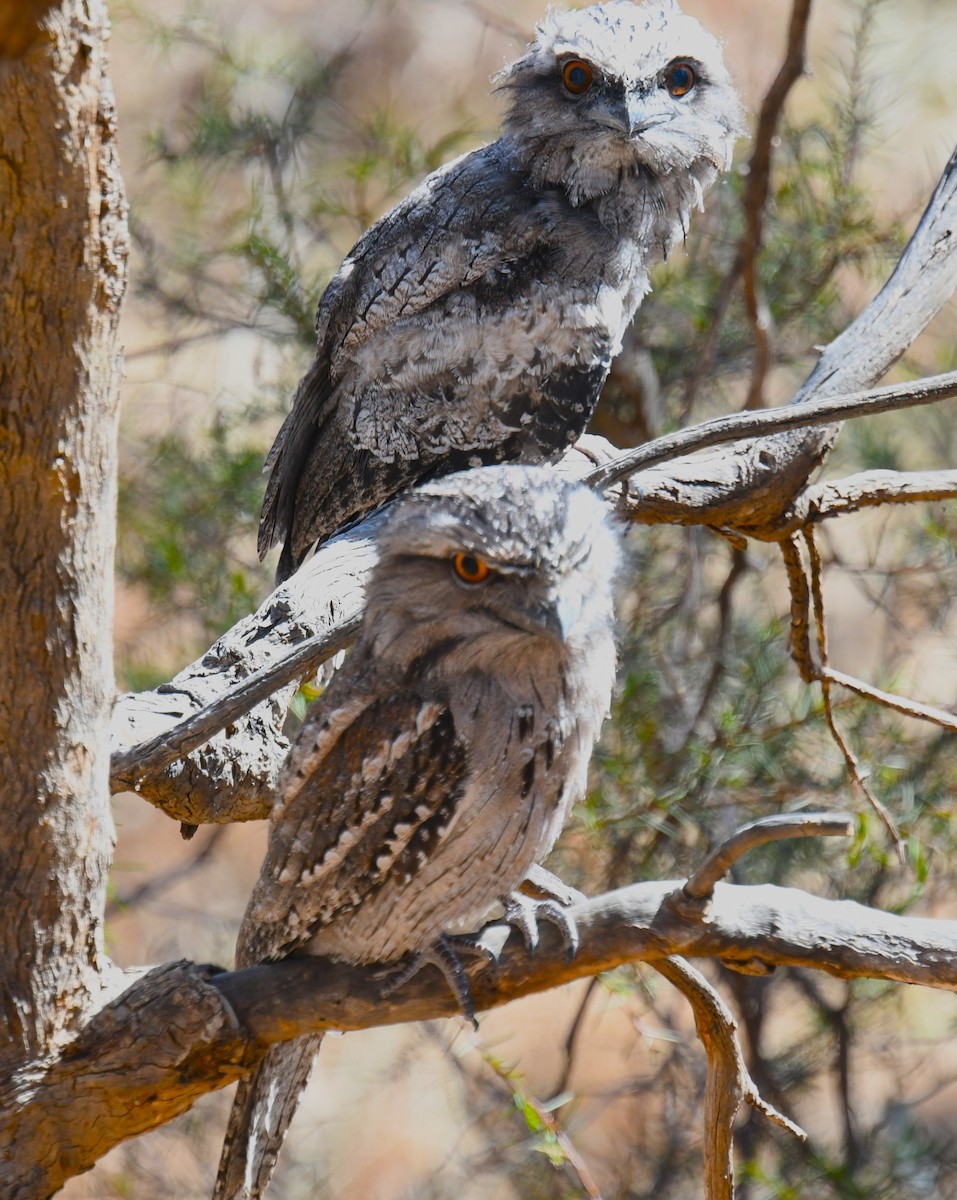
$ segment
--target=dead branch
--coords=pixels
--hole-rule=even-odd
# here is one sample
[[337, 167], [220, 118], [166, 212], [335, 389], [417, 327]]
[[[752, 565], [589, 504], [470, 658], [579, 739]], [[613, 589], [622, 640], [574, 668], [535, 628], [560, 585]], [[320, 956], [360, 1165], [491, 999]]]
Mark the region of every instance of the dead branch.
[[851, 781], [877, 814], [896, 847], [900, 864], [906, 863], [906, 848], [897, 826], [890, 813], [867, 783], [869, 771], [865, 772], [838, 725], [831, 697], [831, 678], [829, 674], [829, 654], [823, 595], [821, 559], [812, 527], [807, 527], [803, 532], [810, 565], [810, 586], [820, 667], [818, 672], [821, 688], [825, 719], [829, 731], [844, 759]]
[[[896, 845], [900, 862], [906, 861], [906, 851], [896, 824], [888, 811], [868, 785], [865, 771], [837, 724], [831, 696], [831, 685], [836, 684], [885, 707], [915, 719], [927, 721], [951, 732], [957, 732], [957, 714], [883, 691], [831, 667], [829, 662], [821, 561], [813, 533], [813, 525], [809, 524], [802, 529], [811, 569], [806, 572], [796, 537], [790, 534], [779, 541], [787, 576], [791, 604], [790, 635], [791, 655], [805, 683], [818, 682], [821, 687], [825, 719], [830, 733], [844, 760], [852, 783], [875, 811]], [[815, 663], [810, 646], [810, 617], [813, 610], [818, 657]]]
[[[101, 1003], [75, 1040], [51, 1059], [28, 1064], [0, 1089], [0, 1192], [14, 1200], [46, 1196], [102, 1156], [112, 1145], [163, 1123], [189, 1108], [200, 1095], [229, 1084], [254, 1065], [269, 1044], [311, 1032], [349, 1030], [455, 1015], [455, 1003], [437, 974], [425, 970], [384, 1002], [376, 970], [304, 957], [232, 972], [186, 962], [170, 963], [133, 977], [116, 972]], [[747, 887], [719, 883], [707, 904], [689, 905], [680, 880], [636, 884], [587, 901], [573, 910], [582, 937], [579, 953], [568, 963], [558, 932], [547, 926], [533, 956], [502, 926], [490, 926], [482, 936], [506, 942], [497, 967], [485, 965], [470, 969], [471, 988], [480, 1011], [630, 962], [659, 962], [672, 956], [717, 958], [727, 963], [807, 966], [843, 978], [872, 977], [957, 991], [957, 922], [904, 917], [771, 885]], [[11, 1178], [1, 1150], [17, 1141], [17, 1161], [37, 1164], [28, 1178]]]
[[731, 869], [740, 858], [756, 847], [774, 841], [808, 837], [833, 836], [850, 837], [854, 831], [850, 818], [842, 814], [814, 813], [785, 813], [762, 818], [743, 826], [708, 855], [688, 879], [683, 889], [687, 898], [694, 901], [708, 900], [712, 896], [715, 886]]
[[890, 503], [930, 502], [957, 498], [957, 470], [935, 470], [916, 472], [873, 470], [855, 474], [839, 480], [831, 480], [810, 485], [795, 499], [788, 525], [788, 531], [838, 516]]
[[680, 958], [669, 958], [653, 964], [655, 969], [685, 995], [693, 1010], [696, 1030], [708, 1057], [708, 1073], [703, 1121], [704, 1137], [704, 1174], [707, 1200], [733, 1200], [733, 1142], [734, 1122], [742, 1100], [746, 1101], [769, 1120], [787, 1130], [802, 1140], [806, 1140], [805, 1132], [762, 1099], [747, 1069], [737, 1034], [737, 1023], [722, 999], [701, 974]]
[[[603, 489], [640, 471], [697, 451], [719, 445], [791, 430], [808, 430], [845, 420], [934, 403], [957, 396], [957, 372], [950, 372], [902, 385], [892, 385], [851, 393], [824, 397], [819, 400], [750, 412], [726, 415], [668, 434], [620, 455], [592, 472], [586, 480], [591, 487]], [[638, 511], [634, 518], [642, 520]]]
[[884, 691], [828, 666], [821, 672], [822, 677], [881, 705], [907, 716], [934, 724], [951, 732], [957, 732], [957, 716], [944, 710]]

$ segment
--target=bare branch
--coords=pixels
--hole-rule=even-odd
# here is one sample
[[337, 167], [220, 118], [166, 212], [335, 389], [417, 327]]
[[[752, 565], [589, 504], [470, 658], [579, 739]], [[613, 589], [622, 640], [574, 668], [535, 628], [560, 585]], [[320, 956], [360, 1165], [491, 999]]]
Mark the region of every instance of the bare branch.
[[814, 370], [791, 402], [799, 405], [812, 396], [833, 395], [854, 387], [867, 386], [881, 377], [957, 289], [957, 150], [952, 155], [920, 221], [887, 283], [851, 324], [825, 348]]
[[642, 470], [693, 452], [721, 444], [797, 429], [809, 429], [848, 419], [926, 405], [957, 396], [957, 372], [949, 372], [904, 385], [891, 385], [848, 394], [831, 395], [816, 401], [805, 401], [798, 405], [793, 402], [782, 407], [722, 416], [661, 437], [625, 453], [596, 469], [586, 480], [591, 487], [604, 488]]
[[817, 674], [820, 681], [825, 719], [829, 730], [845, 761], [848, 772], [852, 781], [876, 813], [893, 841], [901, 864], [906, 863], [906, 849], [895, 821], [867, 783], [865, 772], [861, 770], [859, 760], [838, 726], [831, 699], [830, 679], [828, 675], [829, 657], [822, 585], [822, 565], [812, 527], [807, 527], [803, 532], [809, 558], [811, 591], [820, 666]]
[[[267, 599], [255, 613], [240, 621], [202, 656], [155, 692], [121, 697], [113, 712], [112, 790], [132, 789], [173, 817], [188, 824], [258, 819], [269, 816], [276, 777], [289, 745], [281, 732], [293, 686], [285, 681], [308, 675], [353, 634], [362, 610], [365, 577], [375, 560], [373, 539], [381, 514], [325, 544], [317, 556]], [[289, 647], [304, 646], [288, 665]], [[189, 748], [188, 758], [174, 761]]]
[[121, 785], [137, 790], [143, 779], [162, 771], [203, 744], [232, 721], [246, 713], [289, 683], [310, 677], [329, 657], [351, 644], [360, 622], [357, 615], [351, 622], [341, 624], [331, 633], [319, 633], [298, 644], [293, 651], [255, 672], [186, 719], [177, 723], [169, 730], [114, 754], [111, 759], [111, 777], [114, 787]]
[[810, 645], [810, 625], [811, 595], [798, 540], [793, 536], [788, 536], [778, 543], [782, 556], [787, 577], [790, 600], [790, 646], [792, 658], [798, 668], [800, 676], [805, 683], [811, 683], [819, 677], [819, 670], [812, 657]]
[[708, 1073], [703, 1121], [704, 1135], [704, 1171], [707, 1200], [733, 1200], [733, 1141], [734, 1121], [742, 1100], [746, 1100], [770, 1120], [789, 1131], [802, 1140], [806, 1140], [805, 1132], [762, 1099], [746, 1067], [737, 1034], [737, 1024], [729, 1009], [704, 977], [682, 959], [675, 957], [654, 963], [654, 968], [686, 996], [693, 1010], [696, 1029], [708, 1057]]
[[884, 691], [828, 666], [821, 673], [822, 679], [826, 679], [860, 695], [904, 715], [929, 722], [951, 732], [957, 732], [957, 716], [947, 711]]
[[708, 1066], [703, 1118], [704, 1144], [704, 1176], [706, 1200], [734, 1200], [733, 1130], [735, 1118], [744, 1095], [744, 1078], [747, 1074], [737, 1036], [737, 1026], [731, 1013], [704, 978], [680, 958], [670, 958], [654, 964], [655, 969], [687, 998], [692, 1008], [697, 1033], [707, 1055]]
[[772, 150], [786, 99], [794, 85], [805, 73], [806, 42], [811, 0], [794, 0], [789, 25], [785, 58], [762, 103], [743, 201], [745, 228], [739, 250], [740, 269], [745, 306], [755, 345], [755, 357], [746, 405], [749, 410], [761, 406], [764, 382], [772, 360], [770, 337], [770, 308], [763, 293], [757, 271], [757, 258], [762, 242], [764, 215], [770, 188]]
[[789, 527], [795, 528], [866, 508], [892, 503], [930, 502], [957, 498], [957, 470], [943, 470], [912, 472], [902, 472], [890, 470], [873, 470], [852, 475], [839, 480], [830, 480], [808, 486], [796, 499], [792, 509]]
[[578, 1046], [579, 1037], [584, 1027], [584, 1018], [589, 1004], [599, 985], [597, 976], [591, 979], [576, 1010], [575, 1015], [570, 1025], [564, 1041], [564, 1063], [558, 1079], [553, 1089], [553, 1094], [557, 1096], [565, 1092], [568, 1086], [575, 1063], [575, 1057]]
[[748, 563], [746, 546], [732, 544], [731, 565], [716, 597], [719, 619], [710, 654], [712, 661], [707, 677], [698, 697], [695, 711], [680, 742], [680, 748], [683, 752], [699, 729], [725, 674], [725, 666], [734, 613], [732, 599], [737, 584], [744, 576]]
[[706, 900], [712, 895], [716, 883], [726, 875], [737, 861], [752, 849], [774, 841], [808, 837], [833, 836], [850, 837], [853, 833], [852, 818], [844, 814], [812, 813], [784, 813], [759, 819], [742, 827], [713, 851], [690, 876], [683, 889], [687, 897], [694, 900]]
[[[200, 1095], [230, 1083], [254, 1066], [269, 1044], [328, 1029], [350, 1030], [456, 1014], [456, 1003], [438, 973], [425, 970], [384, 1001], [377, 970], [303, 957], [227, 973], [179, 961], [137, 975], [123, 993], [119, 972], [109, 995], [60, 1057], [27, 1065], [0, 1089], [0, 1147], [16, 1143], [25, 1148], [16, 1160], [37, 1164], [29, 1178], [13, 1177], [0, 1153], [0, 1192], [12, 1198], [44, 1196], [91, 1164], [116, 1143], [161, 1124], [189, 1108]], [[545, 926], [538, 949], [530, 956], [518, 937], [508, 937], [498, 965], [470, 968], [471, 989], [480, 1011], [629, 962], [659, 962], [671, 956], [716, 957], [732, 966], [757, 961], [812, 967], [842, 978], [872, 977], [957, 990], [957, 922], [909, 918], [773, 886], [744, 887], [718, 883], [707, 906], [689, 905], [680, 880], [640, 883], [591, 900], [573, 910], [582, 939], [578, 955], [569, 963], [558, 932]], [[504, 935], [502, 926], [492, 926], [484, 934]]]

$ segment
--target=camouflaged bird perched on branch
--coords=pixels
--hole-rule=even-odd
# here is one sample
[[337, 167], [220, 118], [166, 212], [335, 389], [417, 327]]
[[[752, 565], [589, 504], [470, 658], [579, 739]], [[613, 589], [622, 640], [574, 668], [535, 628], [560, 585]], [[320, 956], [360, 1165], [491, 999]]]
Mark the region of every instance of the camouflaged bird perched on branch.
[[[569, 483], [546, 467], [501, 466], [460, 473], [411, 492], [399, 502], [379, 537], [377, 564], [369, 581], [363, 626], [357, 645], [308, 716], [283, 768], [265, 862], [242, 923], [237, 948], [238, 967], [308, 952], [355, 963], [406, 963], [405, 976], [430, 962], [441, 968], [468, 1011], [468, 987], [449, 936], [477, 929], [498, 902], [533, 943], [536, 915], [570, 927], [552, 901], [536, 902], [516, 893], [529, 871], [549, 853], [570, 808], [584, 793], [589, 755], [609, 705], [615, 669], [612, 585], [620, 551], [603, 502], [585, 487]], [[320, 1038], [308, 1037], [272, 1047], [259, 1067], [238, 1086], [214, 1197], [247, 1200], [261, 1195], [308, 1075]]]
[[437, 170], [362, 236], [321, 298], [317, 314], [317, 352], [266, 462], [271, 468], [259, 530], [260, 556], [282, 540], [278, 581], [292, 573], [313, 546], [418, 481], [481, 463], [554, 460], [584, 431], [625, 330], [649, 287], [648, 270], [686, 236], [690, 214], [730, 159], [742, 113], [716, 40], [668, 0], [636, 6], [627, 0], [551, 14], [542, 21], [527, 52], [495, 77], [509, 104], [500, 139]]

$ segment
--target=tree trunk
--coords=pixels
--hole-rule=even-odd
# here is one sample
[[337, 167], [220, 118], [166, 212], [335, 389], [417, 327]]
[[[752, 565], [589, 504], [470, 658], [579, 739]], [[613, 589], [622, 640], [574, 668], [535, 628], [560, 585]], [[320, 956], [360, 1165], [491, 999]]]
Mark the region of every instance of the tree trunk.
[[99, 989], [105, 887], [113, 840], [108, 783], [107, 735], [113, 690], [111, 639], [116, 486], [116, 408], [120, 363], [115, 336], [126, 276], [127, 242], [126, 205], [117, 163], [113, 99], [106, 71], [107, 14], [103, 0], [66, 0], [49, 11], [43, 28], [23, 57], [0, 62], [0, 291], [0, 540], [0, 776], [5, 819], [0, 830], [0, 879], [6, 919], [0, 925], [0, 1058], [8, 1064], [54, 1050]]

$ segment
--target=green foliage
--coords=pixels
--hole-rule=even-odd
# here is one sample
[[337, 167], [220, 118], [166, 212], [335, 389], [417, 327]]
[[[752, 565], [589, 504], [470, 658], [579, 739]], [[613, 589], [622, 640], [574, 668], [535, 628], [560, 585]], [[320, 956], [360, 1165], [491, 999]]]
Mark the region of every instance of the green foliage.
[[[468, 131], [457, 127], [429, 139], [380, 110], [345, 118], [337, 98], [337, 84], [351, 60], [349, 52], [328, 53], [279, 33], [256, 44], [223, 33], [212, 15], [198, 4], [172, 25], [141, 9], [134, 13], [154, 51], [170, 57], [188, 52], [196, 63], [191, 104], [170, 114], [148, 135], [149, 165], [133, 196], [131, 223], [137, 255], [133, 281], [169, 334], [162, 350], [185, 355], [239, 328], [267, 344], [300, 348], [290, 374], [300, 375], [313, 349], [315, 309], [323, 288], [360, 231], [418, 179], [460, 149]], [[125, 582], [142, 585], [164, 620], [192, 617], [196, 650], [248, 611], [267, 590], [268, 573], [258, 567], [252, 547], [263, 483], [261, 468], [267, 446], [291, 400], [292, 382], [284, 371], [265, 403], [252, 394], [208, 399], [206, 420], [191, 420], [188, 428], [126, 437], [121, 472], [119, 574]], [[151, 673], [122, 655], [120, 671], [144, 684]]]
[[125, 581], [144, 585], [169, 617], [188, 615], [199, 622], [203, 640], [216, 636], [256, 606], [256, 595], [265, 585], [265, 571], [249, 562], [250, 535], [257, 523], [262, 458], [259, 450], [237, 443], [223, 414], [199, 434], [170, 432], [127, 455], [119, 502], [118, 570]]

